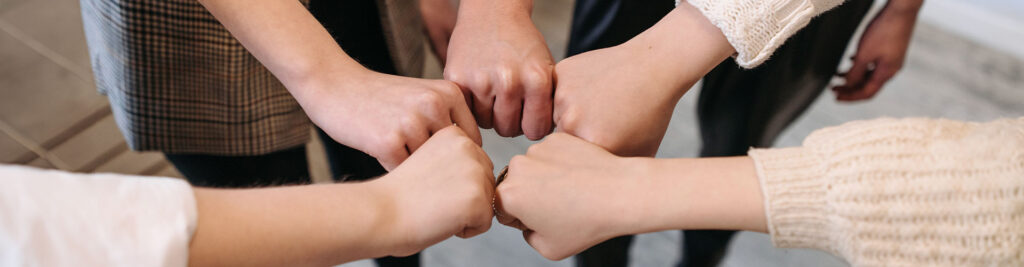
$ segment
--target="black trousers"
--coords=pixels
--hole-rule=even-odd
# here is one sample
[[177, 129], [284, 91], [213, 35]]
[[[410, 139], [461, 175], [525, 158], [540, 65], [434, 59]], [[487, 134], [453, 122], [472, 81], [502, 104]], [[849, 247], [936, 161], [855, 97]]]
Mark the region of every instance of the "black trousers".
[[[703, 145], [699, 154], [703, 157], [745, 155], [749, 147], [769, 147], [780, 133], [804, 112], [823, 91], [836, 71], [849, 41], [874, 0], [851, 0], [811, 21], [808, 26], [793, 36], [775, 52], [771, 59], [755, 69], [742, 69], [732, 60], [725, 60], [704, 77], [697, 109]], [[616, 0], [577, 0], [568, 49], [570, 55], [621, 44], [653, 25], [674, 8], [672, 1]], [[679, 266], [717, 266], [723, 257], [734, 231], [689, 230], [684, 232], [683, 256]], [[627, 266], [628, 252], [632, 237], [626, 236], [607, 241], [581, 253], [576, 258], [578, 266]]]
[[[196, 186], [237, 188], [294, 184], [305, 184], [311, 181], [305, 146], [301, 146], [264, 155], [252, 156], [223, 156], [188, 154], [165, 154], [166, 158], [184, 175], [189, 182]], [[374, 0], [350, 0], [346, 1], [324, 0], [311, 0], [309, 6], [311, 13], [325, 26], [335, 39], [349, 55], [368, 68], [384, 73], [395, 74], [396, 70], [390, 56], [380, 21], [378, 9]], [[333, 178], [337, 181], [357, 181], [369, 179], [382, 175], [385, 171], [375, 158], [355, 149], [339, 144], [318, 129], [319, 135], [323, 141]], [[419, 266], [419, 253], [406, 257], [389, 257], [376, 259], [378, 266]]]

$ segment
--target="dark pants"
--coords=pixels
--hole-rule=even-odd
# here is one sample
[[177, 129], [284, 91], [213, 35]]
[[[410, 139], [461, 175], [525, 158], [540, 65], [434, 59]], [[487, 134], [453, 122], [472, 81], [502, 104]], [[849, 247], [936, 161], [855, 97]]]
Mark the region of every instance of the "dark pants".
[[[167, 159], [194, 185], [209, 187], [251, 187], [310, 183], [311, 181], [305, 146], [294, 148], [259, 156], [229, 156], [166, 154]], [[345, 1], [323, 0], [311, 0], [309, 4], [310, 11], [329, 31], [335, 39], [349, 55], [368, 68], [384, 73], [395, 74], [396, 70], [390, 56], [382, 28], [375, 0], [353, 0]], [[323, 141], [333, 178], [337, 181], [357, 181], [369, 179], [382, 175], [386, 172], [376, 159], [362, 152], [337, 143], [321, 131], [317, 131]], [[378, 266], [419, 266], [419, 253], [406, 257], [389, 257], [376, 259]]]
[[[705, 76], [697, 108], [703, 145], [700, 154], [704, 157], [745, 155], [749, 147], [769, 147], [780, 133], [802, 113], [821, 94], [834, 74], [850, 39], [872, 4], [872, 0], [852, 0], [812, 20], [808, 26], [793, 36], [775, 52], [771, 59], [755, 69], [740, 69], [731, 58], [722, 63]], [[673, 9], [671, 1], [612, 0], [577, 0], [568, 50], [568, 56], [620, 44], [648, 28]], [[720, 263], [734, 231], [690, 230], [684, 232], [683, 256], [679, 266], [715, 266]], [[621, 237], [604, 242], [576, 256], [578, 266], [626, 266], [631, 237]]]

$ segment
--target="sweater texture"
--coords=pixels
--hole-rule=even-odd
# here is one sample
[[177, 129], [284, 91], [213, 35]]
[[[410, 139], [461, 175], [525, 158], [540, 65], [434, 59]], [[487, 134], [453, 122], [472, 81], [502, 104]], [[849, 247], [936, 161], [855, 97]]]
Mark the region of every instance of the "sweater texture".
[[802, 147], [777, 149], [753, 149], [748, 152], [754, 160], [764, 194], [769, 232], [776, 247], [821, 249], [843, 258], [854, 266], [1024, 266], [1024, 118], [998, 120], [986, 123], [978, 123], [922, 118], [898, 119], [885, 118], [867, 121], [858, 121], [816, 131], [806, 138]]
[[729, 42], [737, 52], [734, 56], [737, 64], [745, 68], [752, 68], [766, 61], [776, 49], [784, 43], [788, 38], [807, 25], [812, 18], [841, 4], [844, 0], [686, 0], [695, 7], [723, 32]]

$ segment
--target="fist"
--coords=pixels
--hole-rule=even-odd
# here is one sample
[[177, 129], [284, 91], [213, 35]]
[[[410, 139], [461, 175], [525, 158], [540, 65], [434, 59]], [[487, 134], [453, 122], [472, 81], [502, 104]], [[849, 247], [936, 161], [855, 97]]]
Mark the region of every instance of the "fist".
[[444, 128], [456, 124], [464, 130], [472, 140], [479, 144], [481, 140], [478, 128], [459, 88], [450, 81], [409, 78], [366, 71], [361, 73], [338, 76], [333, 80], [317, 84], [313, 90], [306, 90], [314, 93], [297, 97], [312, 121], [338, 142], [360, 150], [376, 158], [388, 170], [392, 170], [418, 149], [433, 135]]
[[618, 155], [625, 156], [654, 156], [667, 129], [675, 105], [687, 88], [672, 87], [673, 82], [664, 81], [659, 75], [654, 75], [641, 64], [633, 62], [635, 55], [621, 46], [587, 52], [564, 60], [558, 63], [555, 70], [558, 82], [554, 98], [554, 119], [558, 129], [594, 143]]
[[521, 229], [528, 244], [546, 258], [553, 260], [559, 260], [575, 254], [589, 247], [616, 236], [626, 234], [628, 222], [622, 220], [637, 217], [629, 216], [636, 207], [627, 200], [634, 198], [629, 192], [634, 192], [633, 164], [581, 139], [562, 133], [556, 133], [547, 137], [544, 141], [529, 148], [527, 154], [514, 157], [510, 163], [506, 179], [496, 189], [498, 211], [497, 217], [500, 223]]
[[455, 235], [466, 239], [487, 231], [491, 225], [494, 183], [493, 178], [493, 167], [489, 158], [479, 146], [457, 127], [448, 127], [438, 132], [425, 143], [401, 165], [389, 174], [374, 182], [379, 182], [388, 194], [392, 207], [390, 214], [393, 228], [388, 232], [393, 234], [397, 249], [394, 255], [409, 255]]
[[[483, 9], [468, 7], [464, 10], [460, 9], [460, 15], [450, 40], [444, 74], [445, 79], [457, 83], [462, 89], [480, 126], [487, 129], [492, 128], [501, 136], [512, 137], [525, 134], [529, 139], [537, 140], [550, 133], [552, 128], [552, 72], [553, 60], [543, 37], [530, 20], [529, 13], [510, 15], [506, 13], [490, 14], [488, 10], [501, 9], [503, 5], [488, 1]], [[484, 10], [488, 12], [473, 12], [475, 10]]]

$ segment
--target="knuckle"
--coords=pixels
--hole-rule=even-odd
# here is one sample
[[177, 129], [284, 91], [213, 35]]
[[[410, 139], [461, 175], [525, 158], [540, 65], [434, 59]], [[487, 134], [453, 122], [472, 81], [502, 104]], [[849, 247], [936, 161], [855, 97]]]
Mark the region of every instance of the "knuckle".
[[570, 134], [560, 132], [559, 133], [555, 133], [550, 135], [546, 141], [545, 143], [556, 143], [565, 142], [569, 141], [572, 138]]
[[528, 167], [528, 160], [527, 156], [521, 155], [516, 155], [511, 158], [508, 165], [509, 171], [509, 176], [511, 176], [512, 172], [515, 171]]
[[577, 109], [573, 107], [564, 107], [558, 115], [556, 123], [563, 131], [570, 133], [575, 133], [579, 131], [579, 122], [580, 118], [579, 113]]
[[395, 158], [400, 156], [404, 151], [404, 144], [403, 140], [400, 135], [396, 134], [388, 134], [378, 139], [378, 146], [379, 154], [384, 157], [389, 158]]
[[436, 91], [432, 90], [428, 90], [421, 94], [418, 98], [416, 104], [424, 110], [428, 112], [427, 115], [435, 115], [440, 114], [440, 111], [444, 109], [445, 105], [444, 97], [441, 92]]
[[547, 142], [543, 142], [529, 146], [527, 150], [527, 155], [535, 155], [539, 153], [543, 153], [545, 147]]
[[439, 136], [443, 138], [447, 138], [452, 139], [462, 137], [466, 137], [466, 135], [462, 130], [457, 127], [451, 126], [442, 129], [433, 135], [438, 136]]
[[550, 82], [550, 72], [544, 69], [537, 67], [529, 67], [524, 71], [522, 75], [522, 79], [524, 86], [528, 88], [539, 89], [544, 89]]
[[481, 96], [491, 96], [490, 79], [485, 75], [474, 75], [474, 77], [468, 81], [468, 85], [470, 90], [475, 94]]
[[438, 82], [437, 90], [443, 94], [448, 97], [452, 97], [461, 96], [461, 87], [457, 84], [453, 82], [442, 80]]
[[465, 76], [459, 71], [452, 67], [447, 67], [443, 69], [442, 77], [446, 80], [461, 84], [465, 82], [464, 78]]

